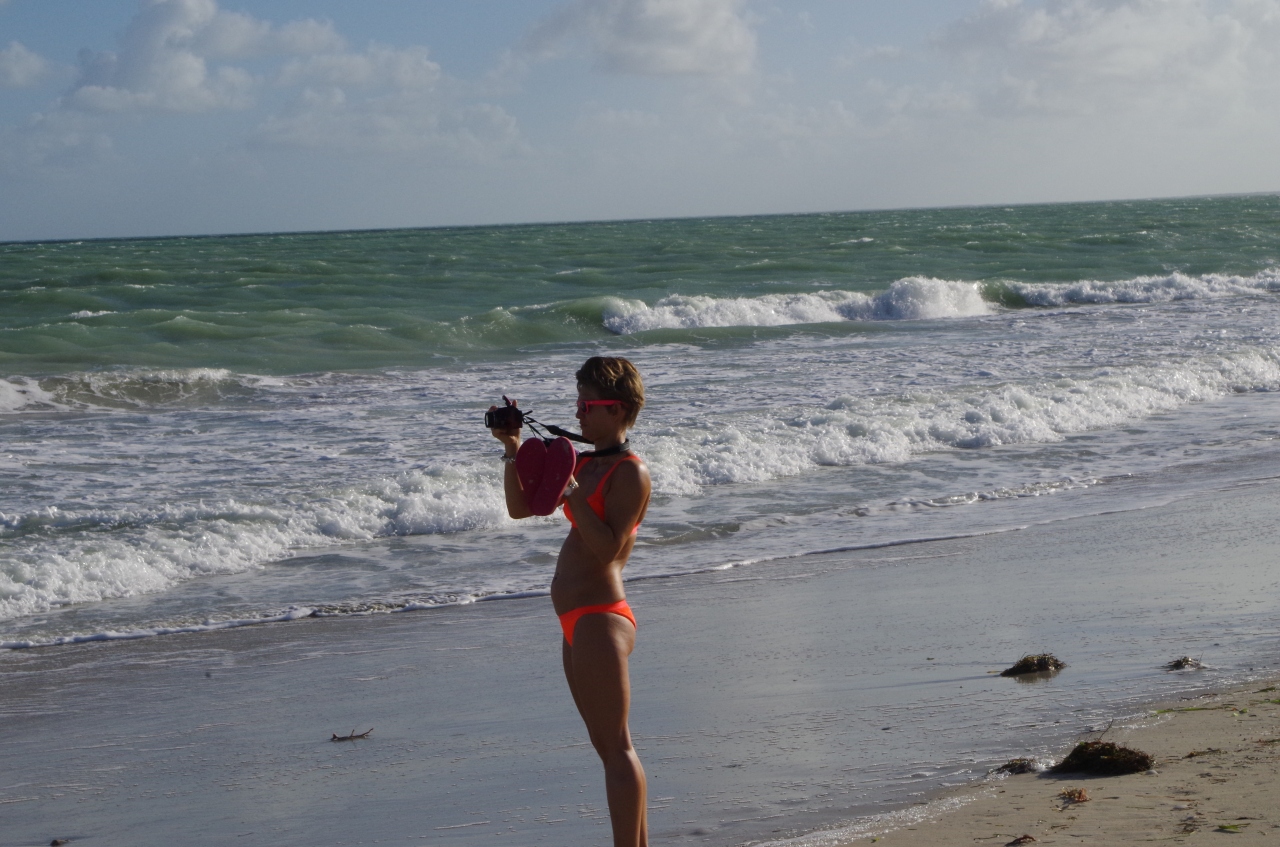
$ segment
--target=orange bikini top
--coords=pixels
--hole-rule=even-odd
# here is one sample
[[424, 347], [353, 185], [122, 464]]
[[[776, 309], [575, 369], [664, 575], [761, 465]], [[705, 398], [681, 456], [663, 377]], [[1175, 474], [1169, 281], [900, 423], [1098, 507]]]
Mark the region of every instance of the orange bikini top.
[[[639, 457], [634, 454], [628, 454], [610, 467], [598, 483], [594, 491], [588, 496], [587, 501], [593, 512], [603, 521], [605, 517], [604, 485], [611, 475], [623, 461], [640, 461]], [[571, 526], [576, 527], [567, 498], [563, 504], [563, 511]], [[584, 456], [579, 459], [574, 471], [575, 478], [587, 462], [591, 461], [593, 457]], [[631, 532], [632, 536], [637, 534], [640, 524], [636, 523]]]

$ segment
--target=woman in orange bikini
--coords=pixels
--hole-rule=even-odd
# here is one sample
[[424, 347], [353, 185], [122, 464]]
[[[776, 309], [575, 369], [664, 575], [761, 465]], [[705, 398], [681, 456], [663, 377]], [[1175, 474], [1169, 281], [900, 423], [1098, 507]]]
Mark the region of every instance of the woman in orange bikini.
[[[622, 575], [649, 502], [651, 483], [646, 465], [630, 450], [626, 435], [645, 402], [641, 375], [627, 359], [593, 356], [576, 374], [578, 392], [577, 415], [583, 435], [594, 444], [595, 450], [580, 457], [562, 503], [572, 528], [561, 548], [550, 593], [563, 630], [563, 664], [570, 691], [589, 732], [591, 742], [603, 762], [615, 847], [647, 847], [646, 777], [631, 742], [628, 724], [630, 692], [628, 660], [635, 643], [636, 621], [625, 599]], [[505, 448], [504, 488], [509, 515], [517, 519], [531, 516], [514, 462], [520, 443], [520, 429], [492, 429]]]

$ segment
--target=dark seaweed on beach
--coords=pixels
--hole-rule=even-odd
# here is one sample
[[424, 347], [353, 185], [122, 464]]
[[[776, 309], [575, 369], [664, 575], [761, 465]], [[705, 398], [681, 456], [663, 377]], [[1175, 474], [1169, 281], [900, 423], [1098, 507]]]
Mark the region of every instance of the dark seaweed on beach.
[[1071, 753], [1051, 770], [1056, 773], [1082, 773], [1105, 776], [1113, 776], [1144, 772], [1151, 769], [1154, 764], [1154, 758], [1148, 754], [1110, 742], [1096, 741], [1079, 742]]
[[1015, 758], [1001, 765], [993, 770], [992, 773], [997, 773], [1020, 774], [1037, 772], [1039, 767], [1034, 759], [1026, 758]]
[[1061, 661], [1051, 654], [1044, 654], [1026, 655], [1011, 667], [1001, 672], [1001, 676], [1007, 677], [1039, 672], [1056, 671], [1066, 667], [1065, 663]]
[[1206, 666], [1198, 660], [1183, 656], [1171, 662], [1164, 666], [1167, 671], [1174, 671], [1188, 669], [1204, 669]]

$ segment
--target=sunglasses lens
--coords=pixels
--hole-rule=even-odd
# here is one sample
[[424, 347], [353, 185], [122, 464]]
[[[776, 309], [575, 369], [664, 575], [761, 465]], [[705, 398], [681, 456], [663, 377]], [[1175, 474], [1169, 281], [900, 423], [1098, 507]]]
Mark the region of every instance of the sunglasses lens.
[[621, 401], [615, 400], [587, 400], [579, 399], [577, 402], [577, 411], [584, 414], [588, 412], [592, 406], [602, 406], [621, 405]]

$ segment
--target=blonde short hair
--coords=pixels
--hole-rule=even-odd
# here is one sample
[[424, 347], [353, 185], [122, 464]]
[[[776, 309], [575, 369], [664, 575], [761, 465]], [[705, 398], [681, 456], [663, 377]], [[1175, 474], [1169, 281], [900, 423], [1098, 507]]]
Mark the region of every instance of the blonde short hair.
[[632, 427], [645, 403], [644, 385], [639, 372], [633, 364], [625, 358], [596, 356], [588, 359], [575, 375], [578, 385], [595, 391], [602, 399], [619, 400], [625, 404], [624, 422], [627, 428]]

